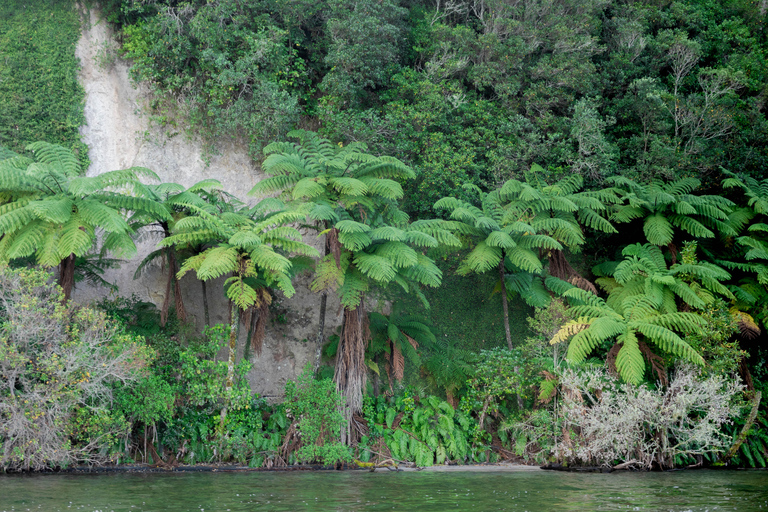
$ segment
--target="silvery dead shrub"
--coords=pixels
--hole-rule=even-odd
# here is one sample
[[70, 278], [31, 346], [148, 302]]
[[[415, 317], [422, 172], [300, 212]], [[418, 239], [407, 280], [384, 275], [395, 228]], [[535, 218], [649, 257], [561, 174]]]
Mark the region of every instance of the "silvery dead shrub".
[[142, 373], [152, 355], [152, 351], [106, 319], [103, 313], [87, 308], [67, 308], [61, 304], [62, 293], [58, 286], [50, 283], [50, 276], [41, 270], [0, 270], [0, 466], [7, 470], [37, 470], [68, 465], [75, 462], [96, 463], [105, 459], [104, 445], [115, 440], [119, 430], [126, 428], [125, 420], [111, 414], [112, 383], [135, 381]]
[[654, 466], [664, 468], [673, 467], [680, 456], [695, 456], [722, 451], [731, 440], [721, 432], [721, 427], [739, 412], [735, 399], [744, 388], [737, 381], [714, 375], [703, 378], [696, 367], [686, 364], [677, 366], [669, 386], [663, 389], [652, 389], [645, 385], [636, 386], [618, 381], [602, 369], [581, 370], [565, 370], [560, 377], [562, 396], [559, 413], [563, 420], [563, 435], [555, 445], [554, 452], [557, 458], [576, 465], [594, 465], [611, 466], [617, 463], [649, 469]]

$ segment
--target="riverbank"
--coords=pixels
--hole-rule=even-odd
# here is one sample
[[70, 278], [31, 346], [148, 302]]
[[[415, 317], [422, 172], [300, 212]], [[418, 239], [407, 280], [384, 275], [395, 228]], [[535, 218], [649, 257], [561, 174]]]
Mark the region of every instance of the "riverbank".
[[[445, 473], [468, 472], [478, 473], [489, 472], [537, 472], [542, 470], [539, 466], [514, 463], [495, 463], [493, 464], [458, 465], [439, 465], [424, 467], [418, 467], [414, 465], [384, 465], [376, 467], [347, 466], [339, 467], [312, 465], [297, 465], [281, 467], [263, 468], [253, 468], [243, 465], [183, 465], [165, 466], [142, 464], [129, 464], [94, 466], [81, 466], [34, 473], [34, 474], [49, 473], [79, 474], [120, 473], [187, 473], [228, 472], [238, 473], [249, 472], [296, 472], [329, 471], [404, 472], [424, 472]], [[33, 474], [31, 473], [15, 473], [19, 474]]]

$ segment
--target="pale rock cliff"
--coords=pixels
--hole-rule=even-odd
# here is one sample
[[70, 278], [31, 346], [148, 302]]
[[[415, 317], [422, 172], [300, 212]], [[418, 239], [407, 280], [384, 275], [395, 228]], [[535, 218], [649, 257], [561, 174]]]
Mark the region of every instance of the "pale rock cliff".
[[[116, 46], [111, 29], [95, 10], [84, 11], [85, 22], [77, 50], [81, 63], [80, 79], [86, 93], [85, 111], [86, 125], [81, 128], [82, 139], [89, 147], [90, 166], [86, 174], [93, 176], [110, 170], [141, 166], [152, 169], [164, 181], [189, 186], [205, 178], [217, 178], [227, 191], [245, 200], [245, 195], [263, 176], [251, 160], [244, 145], [233, 142], [217, 142], [218, 155], [208, 155], [208, 164], [203, 160], [203, 142], [182, 134], [169, 135], [166, 130], [151, 122], [147, 114], [148, 92], [129, 79], [129, 63], [108, 52]], [[288, 300], [280, 294], [276, 298], [280, 321], [271, 323], [267, 328], [267, 336], [260, 356], [252, 355], [253, 369], [248, 377], [254, 391], [268, 398], [280, 398], [286, 381], [295, 378], [306, 364], [314, 359], [319, 321], [319, 296], [309, 290], [310, 277], [305, 275], [295, 280], [296, 294]], [[115, 270], [109, 271], [104, 277], [118, 286], [120, 295], [129, 296], [133, 294], [159, 305], [163, 300], [165, 277], [157, 265], [138, 280], [132, 279], [136, 268], [143, 257], [156, 248], [157, 239], [148, 238], [137, 243], [138, 255]], [[187, 312], [199, 328], [203, 326], [202, 292], [200, 284], [192, 274], [182, 280], [183, 295]], [[208, 283], [211, 323], [227, 323], [227, 306], [222, 287], [223, 280]], [[338, 326], [341, 320], [338, 298], [329, 295], [326, 322], [326, 337]], [[109, 294], [108, 290], [79, 285], [73, 294], [76, 300], [86, 302]], [[319, 248], [320, 240], [311, 232], [304, 240]], [[244, 332], [238, 347], [241, 356], [244, 346]]]

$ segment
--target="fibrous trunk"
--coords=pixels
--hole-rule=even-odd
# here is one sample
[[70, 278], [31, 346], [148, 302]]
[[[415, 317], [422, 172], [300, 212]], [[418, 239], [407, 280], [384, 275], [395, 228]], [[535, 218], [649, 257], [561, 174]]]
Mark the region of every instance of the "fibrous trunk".
[[186, 313], [181, 292], [180, 283], [176, 276], [178, 269], [178, 265], [174, 248], [171, 247], [166, 249], [166, 253], [168, 260], [168, 278], [166, 284], [165, 296], [161, 311], [161, 326], [165, 326], [167, 322], [170, 303], [170, 296], [173, 292], [176, 315], [180, 321], [186, 321]]
[[[321, 296], [320, 305], [320, 310], [318, 336], [316, 343], [316, 351], [313, 372], [316, 374], [319, 368], [321, 359], [322, 348], [324, 344], [324, 330], [326, 317], [327, 301], [327, 291], [323, 291]], [[340, 263], [340, 246], [336, 234], [336, 230], [332, 230], [325, 236], [324, 252], [324, 256], [328, 256], [332, 251], [336, 257], [337, 267]], [[325, 226], [327, 229], [327, 222]], [[334, 244], [333, 248], [330, 246]]]
[[202, 294], [203, 301], [204, 317], [205, 325], [210, 327], [209, 309], [207, 297], [207, 290], [206, 285], [204, 280], [201, 280]]
[[[234, 374], [236, 351], [236, 347], [239, 331], [239, 323], [240, 308], [234, 304], [230, 304], [231, 309], [230, 320], [230, 329], [228, 347], [228, 359], [226, 383], [226, 392], [227, 400], [229, 400], [230, 391], [234, 383]], [[227, 403], [221, 410], [221, 419], [222, 427], [227, 414]]]
[[349, 426], [353, 415], [361, 412], [366, 379], [365, 352], [370, 336], [368, 320], [362, 301], [355, 309], [344, 309], [343, 329], [337, 352], [334, 378], [337, 388], [345, 399], [345, 406], [344, 415], [347, 420], [347, 429], [342, 434], [342, 442], [348, 444], [350, 440], [350, 430]]
[[501, 291], [504, 319], [505, 335], [509, 350], [512, 350], [513, 348], [509, 323], [508, 302], [504, 270], [504, 258], [503, 255], [498, 267], [499, 273], [499, 277], [501, 281]]
[[71, 254], [60, 262], [60, 268], [59, 284], [62, 289], [64, 294], [63, 303], [65, 304], [69, 301], [74, 285], [75, 258], [75, 254]]

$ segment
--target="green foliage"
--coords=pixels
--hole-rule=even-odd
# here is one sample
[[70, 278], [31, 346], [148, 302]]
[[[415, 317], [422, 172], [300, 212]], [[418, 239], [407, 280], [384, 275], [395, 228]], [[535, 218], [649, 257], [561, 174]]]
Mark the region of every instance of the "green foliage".
[[219, 324], [205, 329], [202, 337], [192, 342], [179, 353], [179, 365], [177, 369], [179, 380], [184, 383], [180, 395], [185, 405], [201, 409], [209, 414], [217, 413], [226, 403], [234, 410], [250, 407], [251, 392], [245, 375], [250, 368], [250, 363], [242, 360], [236, 367], [234, 373], [234, 383], [232, 387], [227, 386], [228, 365], [226, 361], [217, 360], [216, 356], [228, 341], [228, 326]]
[[716, 265], [706, 262], [699, 262], [696, 256], [696, 243], [686, 244], [681, 254], [683, 260], [668, 267], [662, 252], [657, 246], [649, 244], [642, 245], [636, 244], [626, 246], [621, 252], [626, 258], [619, 263], [605, 262], [594, 269], [595, 274], [613, 276], [598, 278], [597, 283], [610, 293], [606, 303], [613, 307], [633, 296], [645, 295], [651, 297], [663, 313], [672, 313], [688, 309], [701, 309], [714, 303], [716, 295], [733, 300], [733, 294], [721, 281], [730, 279], [730, 274]]
[[107, 319], [104, 314], [88, 308], [68, 310], [61, 305], [61, 289], [50, 283], [50, 275], [40, 270], [5, 270], [0, 273], [0, 301], [2, 305], [0, 333], [0, 372], [3, 376], [0, 394], [0, 455], [4, 469], [42, 470], [80, 462], [102, 462], [109, 457], [112, 446], [124, 433], [126, 422], [120, 411], [112, 409], [112, 385], [140, 380], [154, 355], [141, 339], [128, 334], [116, 323]]
[[[436, 339], [431, 327], [425, 323], [422, 317], [411, 315], [404, 315], [403, 303], [394, 303], [391, 313], [387, 316], [377, 312], [368, 313], [372, 338], [367, 350], [371, 360], [378, 360], [377, 356], [384, 354], [390, 384], [403, 380], [406, 362], [418, 369], [422, 363], [420, 355], [424, 349], [435, 345]], [[381, 374], [382, 368], [377, 366], [376, 370]]]
[[523, 404], [533, 398], [532, 392], [532, 382], [531, 367], [521, 351], [517, 350], [512, 351], [501, 348], [481, 351], [475, 364], [473, 373], [468, 380], [468, 393], [462, 400], [462, 409], [466, 411], [473, 410], [478, 411], [478, 422], [481, 429], [486, 428], [485, 420], [490, 415], [496, 415], [502, 402], [506, 399], [514, 397], [517, 401], [518, 408], [522, 409]]
[[[664, 312], [662, 297], [642, 294], [632, 295], [615, 302], [613, 306], [595, 295], [565, 283], [563, 296], [575, 302], [571, 312], [576, 319], [565, 324], [549, 342], [554, 344], [570, 339], [567, 358], [572, 364], [584, 361], [602, 342], [613, 341], [621, 347], [616, 356], [615, 365], [620, 376], [629, 383], [638, 384], [644, 379], [646, 365], [640, 342], [646, 340], [654, 344], [666, 354], [702, 365], [704, 361], [701, 356], [675, 332], [690, 332], [703, 327], [706, 322], [697, 314], [685, 312]], [[549, 282], [556, 282], [555, 278], [549, 278]]]
[[226, 275], [231, 275], [225, 283], [226, 296], [241, 310], [260, 305], [264, 298], [262, 290], [267, 286], [279, 288], [289, 297], [295, 292], [291, 283], [291, 261], [280, 252], [289, 252], [316, 257], [317, 251], [301, 241], [301, 235], [297, 229], [288, 225], [304, 219], [307, 210], [286, 208], [280, 201], [267, 199], [250, 208], [245, 207], [235, 210], [230, 203], [198, 205], [191, 202], [175, 201], [177, 205], [188, 209], [194, 214], [176, 221], [174, 235], [162, 240], [161, 245], [165, 247], [210, 246], [202, 252], [185, 260], [177, 275], [179, 279], [190, 270], [195, 270], [199, 279], [206, 281]]
[[167, 211], [150, 197], [139, 178], [143, 176], [158, 179], [153, 172], [142, 167], [107, 172], [95, 177], [79, 177], [81, 170], [79, 162], [71, 151], [61, 146], [38, 141], [26, 147], [35, 154], [35, 161], [21, 156], [0, 161], [0, 192], [5, 202], [0, 209], [0, 232], [3, 236], [0, 242], [0, 263], [7, 264], [10, 260], [35, 256], [37, 263], [45, 268], [62, 264], [61, 280], [67, 299], [71, 291], [73, 277], [66, 274], [62, 263], [67, 259], [84, 256], [89, 253], [97, 239], [97, 230], [104, 233], [102, 249], [120, 255], [132, 255], [137, 250], [131, 236], [135, 233], [126, 220], [128, 211], [143, 212], [164, 219], [168, 217]]
[[684, 339], [696, 351], [701, 354], [706, 363], [705, 371], [716, 375], [737, 376], [742, 361], [748, 354], [741, 348], [738, 340], [734, 338], [734, 334], [738, 332], [737, 321], [728, 309], [727, 305], [719, 299], [699, 313], [705, 323], [705, 327], [687, 334]]
[[659, 181], [655, 181], [648, 184], [637, 183], [624, 177], [611, 177], [605, 181], [614, 185], [620, 192], [625, 203], [620, 206], [610, 219], [616, 222], [626, 223], [642, 219], [642, 229], [648, 242], [658, 246], [664, 246], [680, 240], [679, 235], [674, 234], [676, 229], [693, 238], [714, 238], [714, 228], [727, 235], [736, 235], [735, 231], [728, 221], [728, 214], [733, 203], [725, 197], [713, 195], [696, 195], [692, 193], [700, 187], [700, 180], [690, 177], [678, 179], [667, 183]]
[[348, 462], [352, 459], [349, 447], [340, 443], [341, 431], [346, 428], [346, 421], [341, 411], [344, 400], [331, 379], [314, 380], [309, 363], [296, 380], [286, 383], [286, 393], [285, 406], [290, 415], [295, 419], [297, 431], [301, 439], [301, 445], [295, 453], [296, 458], [302, 462], [319, 462], [325, 465], [333, 465], [340, 462]]
[[464, 463], [486, 461], [488, 455], [484, 446], [472, 446], [472, 440], [476, 425], [475, 421], [464, 412], [455, 410], [449, 403], [431, 395], [421, 397], [408, 390], [404, 394], [389, 398], [382, 395], [377, 398], [366, 397], [363, 409], [363, 413], [368, 425], [368, 434], [362, 438], [359, 445], [360, 457], [361, 461], [392, 459], [396, 461], [410, 461], [421, 467], [450, 463]]
[[[768, 465], [768, 420], [766, 420], [764, 411], [760, 411], [755, 421], [749, 430], [745, 439], [734, 456], [730, 459], [729, 463], [741, 467], [764, 468]], [[749, 411], [748, 406], [742, 415], [735, 417], [732, 423], [724, 426], [723, 430], [727, 436], [735, 443], [745, 424]]]
[[215, 149], [217, 137], [241, 136], [248, 142], [254, 159], [268, 141], [281, 137], [299, 120], [298, 98], [305, 90], [305, 64], [297, 48], [289, 45], [289, 33], [274, 24], [258, 3], [225, 1], [214, 4], [189, 3], [178, 7], [146, 6], [137, 12], [136, 5], [123, 6], [141, 19], [124, 27], [123, 56], [132, 60], [131, 74], [135, 79], [149, 83], [156, 96], [155, 112], [160, 122], [189, 125], [191, 130], [203, 133]]
[[7, 0], [0, 7], [0, 55], [4, 56], [3, 66], [0, 66], [0, 144], [21, 154], [28, 143], [40, 140], [60, 144], [74, 153], [84, 169], [89, 162], [87, 147], [81, 142], [79, 127], [84, 124], [84, 90], [78, 81], [79, 61], [75, 54], [76, 45], [80, 37], [81, 19], [74, 4], [67, 0]]

